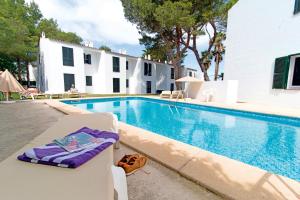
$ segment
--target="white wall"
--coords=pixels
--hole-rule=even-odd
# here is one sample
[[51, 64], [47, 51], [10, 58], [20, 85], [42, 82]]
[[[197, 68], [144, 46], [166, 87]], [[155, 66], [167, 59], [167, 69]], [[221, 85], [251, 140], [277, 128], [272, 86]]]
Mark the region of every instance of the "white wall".
[[186, 83], [185, 92], [186, 96], [187, 94], [189, 98], [197, 99], [201, 101], [209, 101], [227, 103], [235, 103], [237, 102], [238, 82], [236, 81], [231, 80], [227, 81], [213, 81], [198, 83]]
[[[103, 61], [102, 65], [101, 66], [102, 72], [104, 72], [104, 76], [105, 81], [104, 86], [105, 84], [105, 89], [103, 93], [106, 94], [112, 94], [113, 92], [113, 78], [119, 78], [120, 80], [120, 93], [125, 94], [126, 92], [126, 58], [124, 54], [124, 56], [112, 54], [112, 53], [102, 51], [102, 55], [103, 54], [101, 58]], [[113, 57], [119, 57], [120, 59], [120, 72], [113, 72]]]
[[[147, 93], [146, 90], [147, 89], [146, 84], [147, 81], [151, 81], [151, 93], [156, 93], [156, 63], [153, 62], [149, 60], [146, 60], [142, 59], [141, 66], [141, 79], [140, 83], [141, 85], [140, 92], [141, 94], [145, 94]], [[144, 65], [145, 61], [147, 63], [151, 63], [152, 65], [152, 72], [151, 76], [145, 76], [144, 73]]]
[[156, 66], [156, 80], [157, 78], [156, 85], [156, 89], [159, 90], [170, 90], [171, 84], [172, 82], [174, 85], [174, 89], [175, 87], [175, 80], [173, 79], [171, 79], [171, 67], [165, 66], [167, 65], [157, 63]]
[[[51, 41], [43, 37], [40, 42], [42, 43], [41, 48], [41, 53], [43, 56], [44, 67], [45, 79], [45, 92], [52, 93], [60, 93], [64, 92], [64, 73], [74, 74], [75, 78], [75, 86], [79, 92], [85, 92], [85, 76], [81, 75], [84, 74], [83, 53], [83, 49], [73, 45], [69, 44], [63, 44], [56, 42]], [[74, 66], [63, 66], [62, 51], [62, 46], [66, 47], [73, 48]]]
[[275, 58], [297, 53], [300, 53], [300, 42], [299, 38], [300, 26], [300, 14], [293, 15], [295, 0], [286, 1], [280, 0], [239, 0], [237, 4], [230, 10], [229, 14], [226, 47], [225, 64], [225, 80], [238, 80], [239, 84], [238, 97], [240, 101], [265, 104], [274, 104], [295, 107], [300, 107], [300, 90], [276, 90], [272, 89], [273, 74]]
[[141, 59], [139, 58], [140, 59], [131, 58], [127, 58], [128, 64], [129, 64], [127, 72], [127, 75], [126, 75], [129, 80], [129, 86], [128, 91], [127, 93], [131, 94], [135, 94], [140, 93], [140, 86], [139, 84], [142, 71], [141, 66]]
[[[166, 90], [170, 90], [170, 84], [175, 82], [171, 78], [171, 65], [159, 63], [153, 61], [117, 53], [101, 51], [94, 48], [84, 47], [79, 45], [66, 43], [45, 38], [40, 38], [40, 52], [41, 62], [38, 68], [38, 86], [42, 92], [51, 93], [64, 93], [64, 73], [74, 74], [75, 80], [75, 86], [80, 92], [84, 92], [98, 94], [113, 94], [113, 78], [120, 78], [120, 93], [141, 94], [146, 94], [146, 82], [151, 80], [151, 84], [152, 93], [155, 94], [157, 89]], [[62, 51], [62, 46], [68, 47], [73, 49], [74, 66], [63, 66]], [[152, 65], [152, 76], [144, 76], [144, 62], [151, 63]], [[113, 57], [119, 57], [120, 61], [120, 72], [113, 72]], [[84, 64], [84, 54], [91, 54], [91, 64]], [[92, 86], [86, 86], [86, 76], [92, 76]], [[126, 61], [129, 61], [129, 69], [126, 71]], [[126, 79], [129, 79], [129, 88], [126, 88]]]
[[[101, 53], [91, 50], [84, 50], [85, 55], [86, 54], [90, 54], [91, 56], [91, 64], [84, 64], [85, 77], [86, 76], [92, 76], [92, 86], [86, 86], [86, 92], [89, 93], [99, 93], [99, 92], [104, 90], [104, 88], [100, 86], [103, 84], [103, 80], [101, 76], [101, 73], [97, 73], [101, 71], [100, 67]], [[96, 87], [94, 86], [98, 85], [101, 87]]]

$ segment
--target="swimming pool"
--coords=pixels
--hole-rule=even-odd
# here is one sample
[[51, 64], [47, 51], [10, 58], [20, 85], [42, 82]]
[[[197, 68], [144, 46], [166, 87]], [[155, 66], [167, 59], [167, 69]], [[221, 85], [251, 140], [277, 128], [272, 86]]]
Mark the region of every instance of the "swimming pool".
[[142, 128], [153, 132], [206, 150], [221, 155], [258, 167], [273, 173], [282, 175], [300, 181], [300, 119], [248, 112], [238, 111], [184, 103], [176, 102], [171, 102], [162, 100], [138, 97], [127, 97], [125, 98], [109, 98], [62, 101], [63, 102], [93, 112], [113, 112], [118, 116], [119, 120], [134, 126]]

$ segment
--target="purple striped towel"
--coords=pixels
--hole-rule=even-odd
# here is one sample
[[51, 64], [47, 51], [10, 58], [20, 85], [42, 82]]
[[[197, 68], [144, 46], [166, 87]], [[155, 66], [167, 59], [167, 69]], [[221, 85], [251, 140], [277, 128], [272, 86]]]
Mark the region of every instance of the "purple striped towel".
[[69, 168], [76, 168], [91, 159], [99, 153], [114, 143], [119, 140], [118, 134], [110, 132], [104, 131], [95, 130], [84, 127], [75, 132], [68, 135], [70, 136], [79, 133], [83, 132], [91, 135], [96, 138], [101, 138], [102, 142], [100, 144], [96, 144], [83, 149], [77, 151], [69, 152], [54, 143], [47, 144], [43, 146], [33, 148], [28, 150], [17, 158], [22, 161], [40, 164], [55, 166]]

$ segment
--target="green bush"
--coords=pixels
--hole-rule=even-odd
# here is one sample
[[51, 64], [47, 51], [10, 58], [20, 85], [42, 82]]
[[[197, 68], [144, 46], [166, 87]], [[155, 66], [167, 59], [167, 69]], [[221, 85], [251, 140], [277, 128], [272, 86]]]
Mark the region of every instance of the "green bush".
[[[12, 100], [20, 100], [20, 96], [19, 93], [11, 93], [10, 98]], [[6, 97], [4, 93], [2, 92], [0, 92], [0, 101], [2, 101], [6, 100]]]

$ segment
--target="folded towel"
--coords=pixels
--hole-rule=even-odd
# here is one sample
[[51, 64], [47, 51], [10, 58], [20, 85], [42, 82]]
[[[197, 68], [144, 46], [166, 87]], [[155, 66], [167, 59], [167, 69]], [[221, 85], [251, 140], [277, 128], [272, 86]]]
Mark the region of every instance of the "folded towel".
[[83, 132], [79, 132], [79, 133], [72, 135], [65, 136], [64, 138], [58, 139], [53, 140], [54, 143], [63, 148], [67, 151], [72, 152], [87, 148], [91, 146], [94, 146], [98, 144], [98, 145], [106, 141], [101, 139], [102, 138], [97, 138], [87, 133]]
[[43, 146], [33, 148], [28, 150], [17, 158], [22, 161], [41, 164], [70, 168], [75, 168], [81, 165], [89, 160], [108, 147], [114, 143], [119, 140], [118, 134], [110, 132], [104, 131], [95, 130], [84, 127], [75, 132], [68, 135], [69, 136], [75, 135], [83, 132], [88, 134], [96, 138], [100, 138], [102, 142], [91, 145], [86, 148], [75, 151], [70, 152], [61, 147], [54, 143], [47, 144]]

